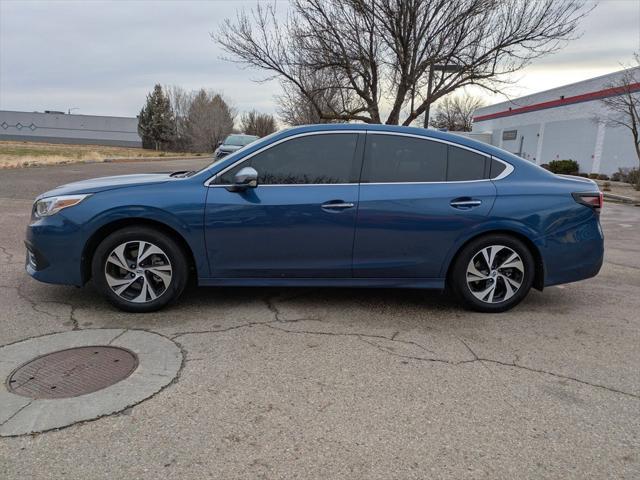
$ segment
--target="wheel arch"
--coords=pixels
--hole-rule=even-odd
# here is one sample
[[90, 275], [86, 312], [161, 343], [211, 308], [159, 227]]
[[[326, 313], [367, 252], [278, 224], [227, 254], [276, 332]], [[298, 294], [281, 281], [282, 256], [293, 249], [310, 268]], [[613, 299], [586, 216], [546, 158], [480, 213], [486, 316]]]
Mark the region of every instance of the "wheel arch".
[[544, 288], [545, 271], [544, 262], [540, 250], [530, 238], [522, 233], [514, 230], [506, 229], [498, 229], [480, 232], [467, 239], [458, 247], [448, 263], [446, 270], [446, 278], [449, 282], [449, 277], [454, 264], [461, 251], [471, 242], [488, 235], [504, 235], [511, 236], [523, 242], [527, 247], [534, 258], [535, 267], [533, 283], [533, 287], [540, 291]]
[[194, 277], [197, 273], [197, 264], [191, 247], [183, 235], [179, 233], [176, 229], [162, 222], [146, 218], [123, 218], [106, 223], [97, 229], [86, 242], [83, 251], [81, 259], [81, 266], [82, 284], [88, 282], [91, 278], [91, 267], [93, 256], [99, 244], [109, 235], [114, 232], [123, 228], [134, 226], [138, 227], [144, 226], [156, 229], [164, 233], [174, 239], [183, 250], [189, 262], [189, 276]]

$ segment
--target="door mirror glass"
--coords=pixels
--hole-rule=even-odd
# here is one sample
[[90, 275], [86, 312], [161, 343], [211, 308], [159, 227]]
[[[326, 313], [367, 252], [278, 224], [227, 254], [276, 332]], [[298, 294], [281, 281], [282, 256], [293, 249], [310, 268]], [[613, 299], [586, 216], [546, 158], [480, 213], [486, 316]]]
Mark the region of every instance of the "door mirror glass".
[[250, 167], [244, 167], [237, 172], [234, 176], [233, 183], [226, 188], [230, 191], [242, 191], [248, 188], [253, 188], [257, 187], [258, 183], [258, 172], [254, 168]]

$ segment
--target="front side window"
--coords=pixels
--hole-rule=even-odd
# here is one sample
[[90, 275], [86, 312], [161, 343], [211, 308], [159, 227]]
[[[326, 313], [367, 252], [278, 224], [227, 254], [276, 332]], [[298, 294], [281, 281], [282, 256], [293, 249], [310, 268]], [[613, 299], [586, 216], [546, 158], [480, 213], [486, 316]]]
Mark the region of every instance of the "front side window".
[[231, 169], [220, 176], [218, 183], [229, 184], [233, 182], [233, 177], [239, 169], [249, 166], [253, 167], [259, 173], [258, 183], [264, 185], [311, 184], [329, 184], [357, 182], [357, 169], [355, 155], [358, 135], [354, 133], [309, 135], [291, 139], [262, 151]]

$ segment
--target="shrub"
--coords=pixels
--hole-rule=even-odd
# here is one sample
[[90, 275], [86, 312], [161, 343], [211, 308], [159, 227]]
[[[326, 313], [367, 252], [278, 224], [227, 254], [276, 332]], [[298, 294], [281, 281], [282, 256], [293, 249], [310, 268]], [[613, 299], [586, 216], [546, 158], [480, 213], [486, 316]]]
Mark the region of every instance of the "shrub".
[[580, 172], [582, 173], [578, 173], [578, 176], [585, 178], [588, 178], [588, 174], [586, 173]]
[[640, 190], [640, 169], [636, 168], [632, 168], [634, 169], [630, 169], [626, 177], [626, 182], [631, 184], [635, 186], [637, 188], [636, 189]]
[[621, 181], [634, 185], [637, 190], [640, 190], [640, 169], [636, 168], [619, 168], [618, 173], [613, 175], [619, 174]]
[[610, 177], [608, 175], [604, 174], [599, 174], [598, 177], [599, 180], [603, 180], [606, 181], [610, 180]]
[[548, 163], [544, 163], [540, 165], [540, 167], [546, 170], [551, 170], [549, 169], [549, 165]]
[[607, 192], [611, 191], [611, 184], [607, 181], [603, 182], [602, 191], [606, 191]]
[[579, 170], [579, 164], [573, 160], [568, 159], [564, 160], [554, 160], [549, 162], [548, 166], [550, 171], [556, 174], [561, 174], [574, 175], [578, 174]]
[[588, 176], [588, 178], [593, 179], [594, 179], [594, 180], [599, 178], [599, 174], [595, 173], [589, 173]]
[[622, 175], [619, 171], [614, 173], [611, 176], [611, 180], [616, 182], [620, 182], [622, 179]]

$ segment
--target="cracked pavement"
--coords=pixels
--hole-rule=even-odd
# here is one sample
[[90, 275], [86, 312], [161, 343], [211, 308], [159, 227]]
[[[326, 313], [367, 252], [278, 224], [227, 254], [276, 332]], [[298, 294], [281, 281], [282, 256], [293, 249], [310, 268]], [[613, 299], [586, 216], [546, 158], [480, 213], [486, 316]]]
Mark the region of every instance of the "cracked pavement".
[[0, 439], [0, 478], [168, 478], [639, 478], [640, 469], [640, 208], [606, 203], [602, 218], [606, 241], [605, 265], [597, 278], [534, 292], [514, 311], [492, 316], [464, 311], [449, 298], [438, 293], [412, 290], [204, 288], [188, 291], [177, 305], [156, 314], [136, 315], [115, 311], [92, 290], [41, 284], [25, 275], [22, 240], [33, 196], [49, 188], [75, 179], [131, 172], [196, 168], [203, 160], [139, 164], [93, 164], [0, 171], [0, 219], [0, 346], [55, 332], [99, 328], [144, 329], [174, 339], [186, 357], [179, 379], [155, 396], [119, 414], [36, 435]]

